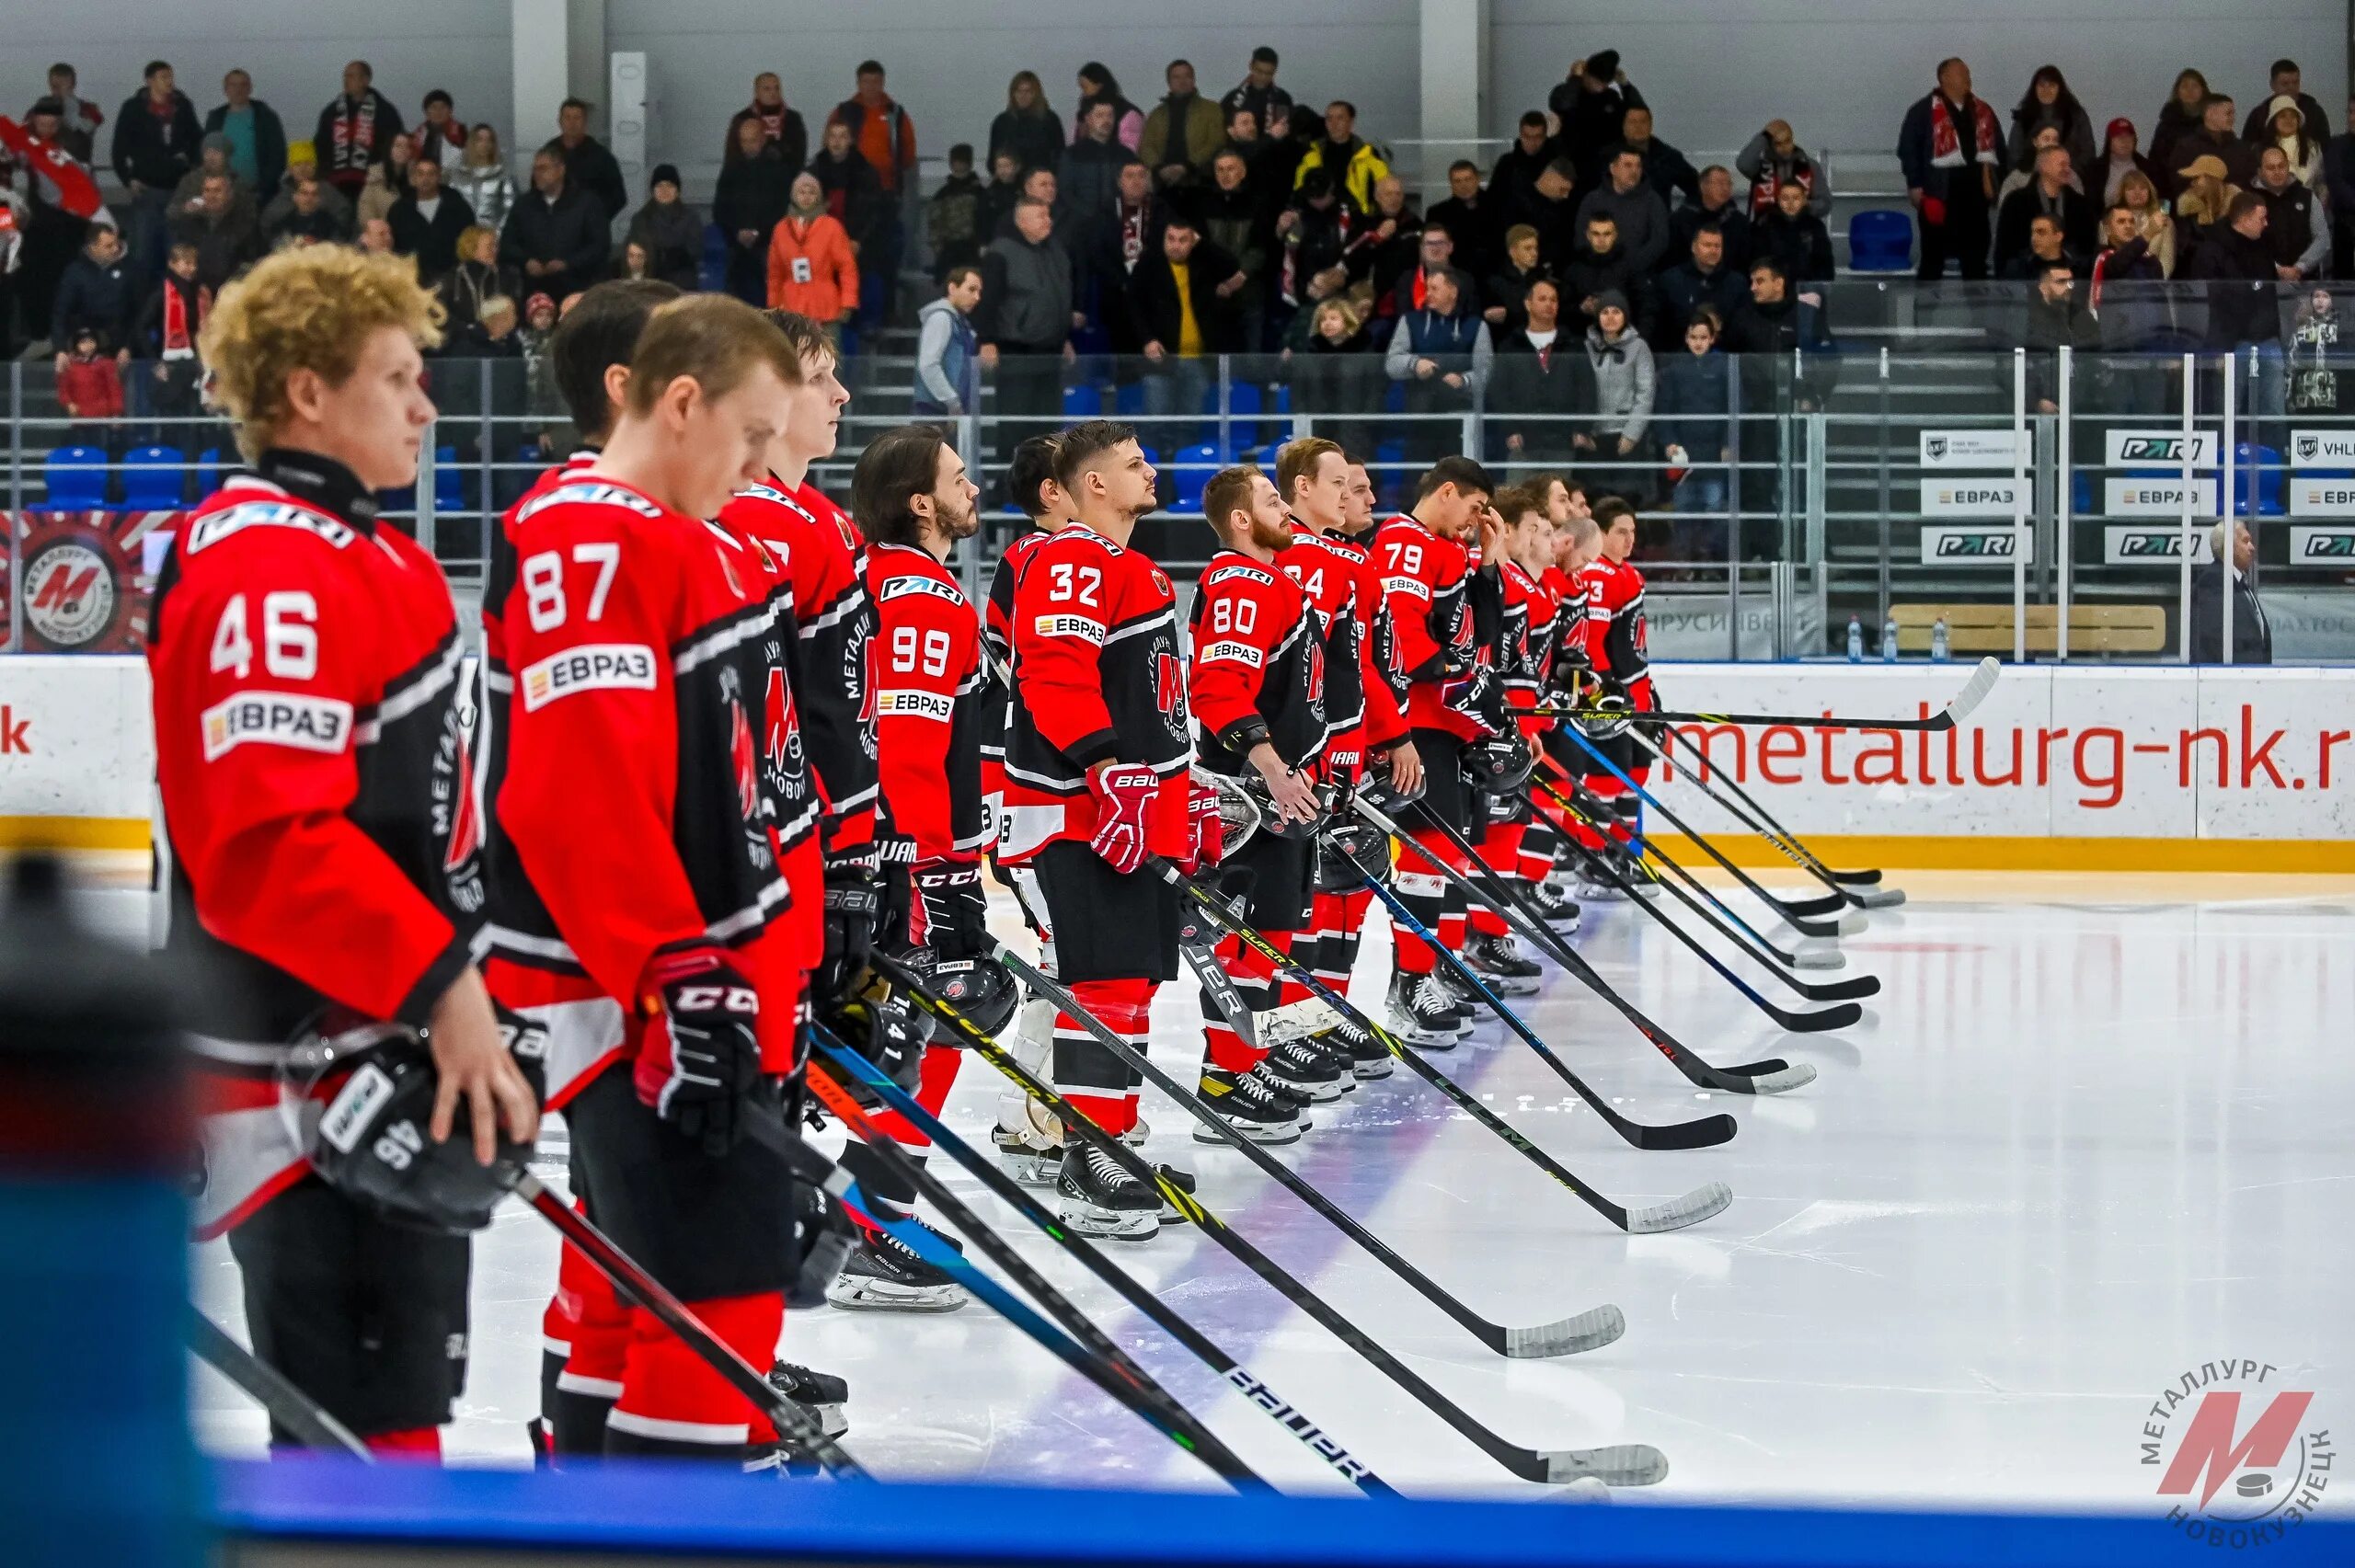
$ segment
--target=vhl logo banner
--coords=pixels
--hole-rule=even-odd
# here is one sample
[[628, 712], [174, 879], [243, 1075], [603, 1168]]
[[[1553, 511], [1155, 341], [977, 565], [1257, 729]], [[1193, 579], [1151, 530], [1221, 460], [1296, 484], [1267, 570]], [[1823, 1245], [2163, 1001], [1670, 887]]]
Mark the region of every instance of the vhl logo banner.
[[2106, 466], [2181, 467], [2187, 461], [2196, 469], [2214, 469], [2217, 465], [2217, 441], [2213, 431], [2194, 431], [2188, 439], [2180, 430], [2111, 430], [2106, 433]]
[[2355, 468], [2355, 427], [2332, 427], [2315, 429], [2295, 429], [2292, 433], [2291, 449], [2293, 465], [2302, 468], [2312, 466], [2339, 469]]
[[2160, 1471], [2155, 1494], [2171, 1504], [2165, 1522], [2198, 1544], [2240, 1548], [2269, 1544], [2314, 1512], [2324, 1498], [2336, 1458], [2328, 1431], [2311, 1419], [2314, 1392], [2269, 1384], [2276, 1367], [2248, 1358], [2203, 1363], [2162, 1391], [2142, 1425], [2139, 1463]]

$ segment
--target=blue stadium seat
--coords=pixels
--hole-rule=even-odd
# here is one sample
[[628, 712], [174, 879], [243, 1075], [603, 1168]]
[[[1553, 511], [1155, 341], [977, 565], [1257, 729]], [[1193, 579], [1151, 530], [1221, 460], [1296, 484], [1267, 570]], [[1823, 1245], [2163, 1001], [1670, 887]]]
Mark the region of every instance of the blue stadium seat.
[[220, 486], [223, 466], [221, 451], [216, 447], [205, 449], [198, 454], [196, 475], [198, 498], [203, 498]]
[[435, 506], [438, 512], [458, 512], [467, 509], [465, 479], [468, 475], [459, 467], [456, 448], [453, 445], [439, 445], [435, 452]]
[[703, 292], [717, 292], [725, 291], [729, 239], [724, 231], [716, 223], [708, 223], [705, 228], [703, 247], [698, 265], [698, 285]]
[[1065, 419], [1074, 421], [1097, 418], [1102, 414], [1102, 392], [1100, 387], [1092, 382], [1063, 389], [1063, 412]]
[[1904, 272], [1912, 268], [1913, 225], [1909, 213], [1894, 209], [1874, 209], [1855, 213], [1849, 224], [1850, 269], [1862, 272]]
[[1202, 492], [1209, 481], [1223, 465], [1219, 447], [1210, 443], [1200, 443], [1178, 450], [1170, 470], [1174, 489], [1169, 509], [1179, 512], [1192, 512], [1200, 510]]
[[2284, 491], [2285, 475], [2281, 453], [2273, 448], [2241, 441], [2235, 448], [2234, 486], [2234, 515], [2245, 518], [2254, 513], [2260, 517], [2277, 517], [2286, 515]]
[[1143, 386], [1140, 382], [1127, 382], [1116, 386], [1113, 417], [1124, 419], [1141, 417], [1145, 411]]
[[107, 453], [102, 448], [89, 445], [74, 445], [52, 450], [44, 460], [45, 506], [52, 509], [94, 509], [107, 507]]
[[134, 449], [125, 458], [122, 486], [122, 506], [129, 510], [174, 509], [185, 504], [186, 458], [181, 448], [151, 444]]

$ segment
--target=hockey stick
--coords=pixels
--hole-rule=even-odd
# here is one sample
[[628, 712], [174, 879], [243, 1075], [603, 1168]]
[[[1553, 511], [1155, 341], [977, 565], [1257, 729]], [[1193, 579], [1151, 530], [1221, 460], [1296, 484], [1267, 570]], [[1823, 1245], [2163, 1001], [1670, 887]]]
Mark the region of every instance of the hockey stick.
[[[1000, 1169], [994, 1160], [957, 1136], [905, 1091], [861, 1058], [825, 1039], [817, 1047], [826, 1059], [844, 1070], [935, 1143], [1005, 1203], [1068, 1252], [1144, 1317], [1162, 1329], [1333, 1469], [1369, 1495], [1396, 1495], [1396, 1492], [1305, 1415], [1288, 1403], [1148, 1288], [1115, 1265], [1091, 1242], [1064, 1227], [1058, 1217]], [[845, 1123], [863, 1137], [873, 1124], [863, 1116]]]
[[1491, 1112], [1476, 1098], [1430, 1066], [1428, 1060], [1246, 924], [1229, 914], [1190, 877], [1160, 856], [1147, 856], [1146, 866], [1210, 913], [1212, 918], [1253, 949], [1295, 977], [1306, 990], [1433, 1085], [1479, 1123], [1624, 1230], [1645, 1232], [1685, 1228], [1721, 1210], [1731, 1202], [1731, 1191], [1721, 1182], [1710, 1183], [1667, 1203], [1632, 1212], [1599, 1194]]
[[1536, 1033], [1465, 964], [1440, 943], [1437, 935], [1415, 917], [1396, 894], [1369, 876], [1363, 883], [1409, 933], [1421, 939], [1440, 962], [1463, 983], [1472, 988], [1494, 1013], [1627, 1143], [1644, 1150], [1684, 1150], [1717, 1146], [1731, 1139], [1738, 1130], [1738, 1123], [1723, 1113], [1668, 1126], [1636, 1123], [1619, 1113], [1568, 1067]]
[[[1582, 1449], [1537, 1450], [1509, 1443], [1412, 1371], [1223, 1221], [1197, 1198], [1148, 1168], [1120, 1139], [1105, 1132], [959, 1012], [911, 984], [911, 993], [933, 1016], [942, 1019], [972, 1049], [1022, 1090], [1051, 1109], [1072, 1133], [1135, 1175], [1156, 1185], [1164, 1198], [1275, 1291], [1390, 1379], [1430, 1412], [1516, 1477], [1559, 1484], [1592, 1475], [1612, 1485], [1649, 1485], [1666, 1478], [1666, 1457], [1648, 1444], [1628, 1444]], [[1083, 1008], [1068, 1014], [1077, 1020], [1089, 1017]]]
[[[1789, 989], [1811, 1002], [1856, 1001], [1878, 994], [1881, 987], [1876, 976], [1862, 976], [1842, 981], [1821, 983], [1801, 980], [1783, 967], [1783, 955], [1759, 939], [1755, 944], [1701, 904], [1677, 882], [1655, 877], [1653, 882]], [[1596, 877], [1623, 894], [1737, 987], [1756, 998], [1743, 982], [1729, 971], [1696, 939], [1634, 889], [1607, 856], [1573, 839], [1572, 846]], [[1550, 795], [1562, 811], [1593, 832], [1603, 832], [1601, 824], [1540, 774], [1534, 774], [1532, 783]]]
[[[1834, 940], [1800, 935], [1798, 944], [1788, 953], [1765, 935], [1656, 842], [1646, 838], [1632, 844], [1644, 859], [1630, 853], [1623, 877], [1630, 879], [1639, 872], [1651, 886], [1665, 889], [1681, 883], [1690, 894], [1746, 936], [1753, 945], [1768, 953], [1790, 968], [1844, 967], [1847, 960]], [[1608, 838], [1603, 823], [1608, 808], [1573, 780], [1568, 792], [1586, 819]], [[1671, 874], [1676, 882], [1660, 875], [1660, 867]]]
[[190, 1308], [187, 1334], [191, 1351], [263, 1407], [266, 1413], [309, 1448], [335, 1452], [373, 1464], [373, 1454], [346, 1426], [283, 1375], [237, 1342], [202, 1312]]
[[1844, 933], [1840, 923], [1818, 921], [1809, 917], [1844, 907], [1838, 898], [1823, 901], [1782, 899], [1762, 887], [1597, 748], [1574, 726], [1564, 726], [1560, 731], [1610, 773], [1640, 800], [1656, 810], [1742, 886], [1798, 931], [1807, 935], [1832, 936]]
[[773, 1387], [765, 1377], [720, 1339], [684, 1303], [592, 1222], [556, 1196], [526, 1170], [509, 1166], [502, 1173], [506, 1185], [561, 1234], [563, 1238], [609, 1278], [622, 1295], [645, 1308], [702, 1360], [768, 1417], [781, 1434], [809, 1453], [828, 1474], [842, 1480], [872, 1478], [823, 1428], [816, 1415]]
[[[1681, 742], [1697, 761], [1700, 766], [1685, 771], [1694, 784], [1765, 838], [1787, 857], [1838, 891], [1847, 893], [1863, 908], [1890, 907], [1905, 902], [1902, 889], [1876, 889], [1884, 875], [1878, 867], [1859, 872], [1844, 872], [1832, 868], [1754, 800], [1731, 777], [1713, 776], [1707, 753], [1685, 732], [1671, 726], [1661, 729], [1672, 745]], [[1639, 734], [1639, 738], [1666, 762], [1671, 761], [1662, 750]], [[1855, 887], [1868, 889], [1861, 895], [1851, 892]]]
[[1321, 1217], [1327, 1220], [1496, 1353], [1512, 1358], [1543, 1358], [1593, 1350], [1616, 1340], [1625, 1331], [1624, 1314], [1609, 1303], [1557, 1322], [1530, 1328], [1502, 1326], [1482, 1317], [1410, 1264], [1288, 1167], [1232, 1127], [1203, 1103], [1095, 1018], [1066, 990], [1002, 944], [996, 944], [997, 956], [1037, 993], [1050, 999], [1121, 1060]]
[[[1564, 942], [1520, 908], [1507, 888], [1498, 897], [1405, 832], [1400, 826], [1361, 797], [1355, 804], [1366, 819], [1390, 834], [1471, 897], [1490, 907], [1615, 1010], [1695, 1085], [1730, 1093], [1776, 1093], [1804, 1086], [1817, 1075], [1811, 1064], [1789, 1064], [1779, 1057], [1719, 1070], [1654, 1023], [1611, 987]], [[1473, 864], [1479, 864], [1472, 846], [1453, 827], [1426, 808], [1425, 816]]]
[[[902, 1151], [893, 1139], [863, 1113], [845, 1088], [821, 1074], [807, 1074], [804, 1079], [810, 1093], [866, 1143], [879, 1163], [935, 1204], [946, 1218], [1056, 1321], [1061, 1333], [961, 1255], [914, 1223], [885, 1221], [865, 1202], [847, 1173], [797, 1137], [783, 1122], [752, 1116], [752, 1135], [797, 1167], [797, 1175], [826, 1186], [856, 1219], [887, 1232], [973, 1292], [1025, 1333], [1240, 1491], [1273, 1489], [1095, 1325], [941, 1181]], [[808, 1025], [815, 1047], [860, 1077], [884, 1076], [814, 1019]]]
[[2001, 665], [1991, 656], [1981, 662], [1959, 692], [1939, 712], [1913, 718], [1853, 719], [1821, 714], [1806, 715], [1736, 715], [1655, 710], [1634, 712], [1625, 708], [1539, 707], [1530, 711], [1537, 716], [1588, 721], [1637, 718], [1656, 722], [1751, 726], [1782, 726], [1813, 729], [1842, 728], [1939, 732], [1953, 729], [1983, 702], [2000, 676]]

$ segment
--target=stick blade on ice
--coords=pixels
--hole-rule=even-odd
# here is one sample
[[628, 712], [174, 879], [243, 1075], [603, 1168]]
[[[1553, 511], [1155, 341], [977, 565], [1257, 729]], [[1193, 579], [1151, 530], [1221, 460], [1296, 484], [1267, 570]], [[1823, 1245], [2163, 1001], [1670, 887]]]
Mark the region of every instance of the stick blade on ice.
[[1626, 1333], [1625, 1315], [1617, 1306], [1606, 1304], [1556, 1322], [1532, 1327], [1508, 1327], [1505, 1331], [1504, 1356], [1514, 1358], [1544, 1358], [1590, 1351], [1615, 1342]]
[[1819, 1074], [1813, 1064], [1801, 1063], [1787, 1066], [1778, 1071], [1756, 1075], [1749, 1080], [1752, 1092], [1758, 1094], [1779, 1094], [1801, 1088], [1813, 1082]]
[[1647, 1208], [1628, 1211], [1626, 1229], [1631, 1233], [1654, 1233], [1686, 1228], [1716, 1215], [1729, 1206], [1733, 1193], [1724, 1182], [1713, 1182], [1673, 1200]]
[[1893, 908], [1906, 903], [1906, 895], [1901, 888], [1881, 889], [1853, 892], [1850, 896], [1866, 910]]
[[2002, 665], [1991, 655], [1983, 658], [1963, 689], [1947, 705], [1940, 715], [1946, 722], [1938, 727], [1950, 728], [1961, 724], [1990, 694], [2000, 675]]
[[1547, 1482], [1561, 1483], [1592, 1476], [1613, 1486], [1645, 1486], [1657, 1484], [1666, 1478], [1669, 1468], [1665, 1455], [1648, 1444], [1623, 1444], [1593, 1448], [1554, 1450], [1545, 1453]]

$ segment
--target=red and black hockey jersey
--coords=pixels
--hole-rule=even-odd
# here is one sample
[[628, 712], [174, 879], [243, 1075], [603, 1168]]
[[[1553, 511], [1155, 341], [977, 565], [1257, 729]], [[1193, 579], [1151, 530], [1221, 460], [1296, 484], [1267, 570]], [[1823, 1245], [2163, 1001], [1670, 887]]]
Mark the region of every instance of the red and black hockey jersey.
[[[764, 580], [742, 567], [742, 544], [716, 525], [684, 517], [591, 469], [579, 471], [516, 509], [508, 525], [518, 565], [502, 612], [514, 687], [508, 719], [508, 770], [494, 811], [523, 876], [498, 883], [501, 956], [583, 973], [600, 993], [637, 1013], [648, 964], [659, 953], [709, 943], [733, 950], [764, 998], [760, 1035], [769, 1071], [791, 1070], [798, 964], [793, 943], [774, 922], [790, 899], [769, 830], [760, 770], [769, 674], [782, 658], [779, 609]], [[594, 1063], [551, 1064], [550, 1101], [557, 1104]]]
[[[1557, 606], [1545, 584], [1509, 558], [1499, 563], [1499, 574], [1505, 616], [1506, 641], [1499, 667], [1505, 703], [1516, 714], [1525, 714], [1536, 706], [1549, 670], [1556, 630]], [[1523, 716], [1517, 720], [1523, 734], [1535, 734], [1545, 727], [1543, 720]]]
[[1086, 770], [1104, 759], [1150, 765], [1162, 781], [1148, 853], [1181, 858], [1189, 848], [1186, 775], [1190, 759], [1189, 718], [1170, 578], [1143, 556], [1075, 522], [1031, 547], [1017, 571], [1012, 609], [1013, 690], [1006, 733], [1005, 807], [998, 855], [1017, 864], [1058, 839], [1090, 840], [1097, 826]]
[[1471, 557], [1464, 544], [1440, 537], [1413, 517], [1399, 514], [1378, 525], [1370, 543], [1368, 569], [1378, 583], [1388, 624], [1387, 680], [1409, 727], [1440, 729], [1467, 740], [1488, 734], [1489, 727], [1473, 714], [1474, 680], [1488, 655], [1479, 644], [1466, 590]]
[[1329, 734], [1326, 699], [1328, 677], [1325, 628], [1301, 584], [1272, 564], [1262, 564], [1236, 551], [1221, 550], [1208, 564], [1198, 584], [1190, 621], [1189, 701], [1200, 728], [1196, 751], [1205, 768], [1231, 776], [1246, 771], [1248, 751], [1264, 739], [1287, 765], [1311, 767], [1321, 761]]
[[925, 550], [889, 544], [873, 546], [867, 557], [867, 589], [879, 616], [876, 640], [876, 704], [881, 793], [893, 829], [913, 841], [918, 861], [974, 861], [989, 835], [990, 815], [982, 789], [982, 738], [994, 685], [982, 660], [981, 622], [946, 566]]
[[278, 1105], [277, 1070], [297, 1033], [329, 1011], [419, 1025], [475, 956], [484, 901], [480, 820], [458, 697], [462, 650], [451, 593], [431, 555], [376, 518], [373, 499], [347, 469], [312, 454], [275, 451], [194, 509], [179, 532], [157, 588], [147, 650], [164, 829], [170, 853], [168, 946], [222, 977], [190, 1020], [204, 1061], [206, 1166], [198, 1222], [207, 1235], [229, 1229], [308, 1169]]
[[722, 510], [720, 521], [733, 534], [758, 542], [775, 555], [790, 586], [794, 631], [790, 683], [802, 736], [824, 800], [823, 842], [829, 853], [863, 847], [874, 841], [879, 771], [872, 641], [877, 618], [866, 584], [865, 540], [848, 515], [807, 482], [789, 490], [778, 483], [741, 491]]
[[1638, 711], [1654, 707], [1649, 679], [1644, 607], [1645, 583], [1641, 572], [1632, 565], [1600, 557], [1581, 572], [1587, 589], [1588, 656], [1596, 673], [1605, 679], [1607, 691], [1625, 696]]
[[1351, 771], [1361, 763], [1366, 741], [1367, 618], [1360, 604], [1360, 580], [1366, 553], [1353, 543], [1320, 534], [1296, 521], [1294, 543], [1277, 555], [1277, 567], [1301, 588], [1319, 624], [1325, 664], [1324, 702], [1328, 736], [1327, 749], [1337, 768]]

